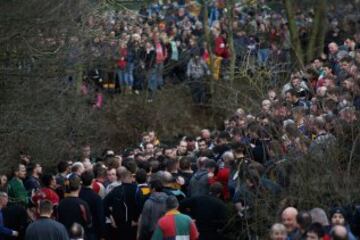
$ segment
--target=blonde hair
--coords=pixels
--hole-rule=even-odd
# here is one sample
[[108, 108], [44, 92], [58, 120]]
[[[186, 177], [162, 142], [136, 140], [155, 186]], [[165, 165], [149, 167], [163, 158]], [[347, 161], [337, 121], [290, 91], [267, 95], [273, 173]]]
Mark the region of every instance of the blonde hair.
[[283, 224], [279, 223], [274, 223], [276, 224], [273, 224], [270, 230], [270, 236], [272, 236], [274, 232], [278, 231], [286, 233], [287, 231], [286, 232], [286, 228]]

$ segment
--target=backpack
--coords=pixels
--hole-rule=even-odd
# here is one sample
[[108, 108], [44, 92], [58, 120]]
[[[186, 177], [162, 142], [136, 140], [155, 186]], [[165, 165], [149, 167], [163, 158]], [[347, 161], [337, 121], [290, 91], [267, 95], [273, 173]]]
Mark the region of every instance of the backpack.
[[125, 190], [123, 186], [119, 186], [119, 190], [116, 193], [116, 195], [114, 191], [114, 197], [110, 206], [110, 211], [113, 218], [117, 226], [125, 225], [129, 223], [131, 223], [131, 219], [129, 217], [128, 211], [128, 207], [126, 201], [126, 199]]

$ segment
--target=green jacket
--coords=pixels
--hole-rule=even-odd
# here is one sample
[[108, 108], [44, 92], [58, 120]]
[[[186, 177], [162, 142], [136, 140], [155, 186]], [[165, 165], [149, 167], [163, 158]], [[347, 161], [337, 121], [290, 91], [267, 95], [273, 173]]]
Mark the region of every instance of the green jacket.
[[19, 203], [25, 205], [27, 205], [28, 201], [28, 194], [24, 186], [22, 181], [17, 178], [14, 177], [9, 181], [8, 186], [8, 190], [9, 202], [12, 203]]

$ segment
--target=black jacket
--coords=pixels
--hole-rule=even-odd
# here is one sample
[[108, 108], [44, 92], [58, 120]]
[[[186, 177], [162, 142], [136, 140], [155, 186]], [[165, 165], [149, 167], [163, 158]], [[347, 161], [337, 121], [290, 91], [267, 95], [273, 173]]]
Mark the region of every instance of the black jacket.
[[102, 201], [101, 197], [97, 194], [90, 188], [83, 187], [80, 192], [79, 197], [87, 203], [90, 209], [91, 214], [93, 221], [93, 225], [89, 228], [89, 232], [96, 235], [99, 238], [103, 236], [105, 229], [105, 221], [104, 210]]
[[78, 223], [83, 226], [86, 233], [88, 232], [92, 225], [92, 220], [91, 215], [88, 204], [84, 201], [81, 199], [77, 197], [65, 197], [60, 203], [57, 210], [58, 212], [58, 221], [64, 225], [68, 231], [68, 233], [71, 227], [74, 223]]
[[217, 198], [209, 195], [202, 195], [193, 197], [183, 200], [180, 204], [180, 210], [190, 215], [195, 221], [200, 234], [200, 240], [210, 240], [214, 239], [219, 240], [223, 239], [221, 232], [220, 232], [224, 226], [226, 222], [227, 216], [227, 208], [224, 202]]

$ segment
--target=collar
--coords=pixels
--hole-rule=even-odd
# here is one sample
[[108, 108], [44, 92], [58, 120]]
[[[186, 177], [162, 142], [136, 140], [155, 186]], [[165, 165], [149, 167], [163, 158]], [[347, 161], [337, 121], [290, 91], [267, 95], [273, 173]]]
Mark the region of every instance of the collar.
[[180, 214], [181, 213], [177, 210], [175, 209], [171, 209], [173, 210], [168, 210], [170, 211], [166, 212], [165, 216], [168, 216]]

